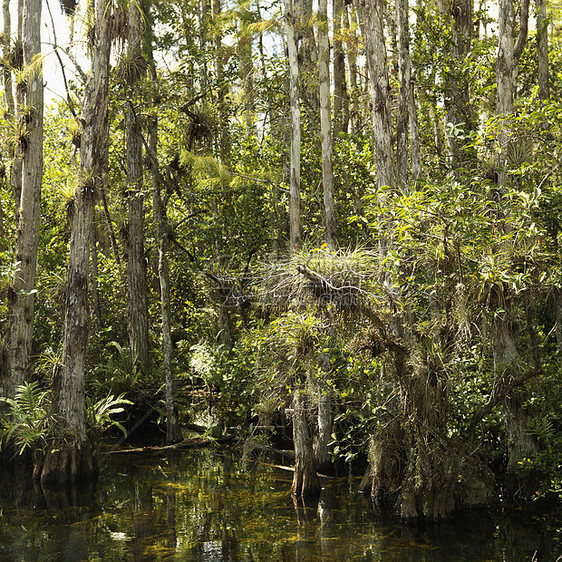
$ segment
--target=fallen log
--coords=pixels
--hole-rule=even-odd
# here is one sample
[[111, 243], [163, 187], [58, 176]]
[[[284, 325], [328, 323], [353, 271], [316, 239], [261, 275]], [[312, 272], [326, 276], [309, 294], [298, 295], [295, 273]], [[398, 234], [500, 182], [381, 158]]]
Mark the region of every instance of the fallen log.
[[146, 454], [153, 454], [164, 453], [170, 451], [210, 446], [216, 444], [222, 444], [230, 442], [235, 437], [231, 435], [228, 435], [223, 437], [215, 439], [213, 438], [188, 438], [176, 443], [162, 446], [150, 446], [134, 448], [118, 449], [110, 450], [105, 452], [103, 456], [110, 455]]

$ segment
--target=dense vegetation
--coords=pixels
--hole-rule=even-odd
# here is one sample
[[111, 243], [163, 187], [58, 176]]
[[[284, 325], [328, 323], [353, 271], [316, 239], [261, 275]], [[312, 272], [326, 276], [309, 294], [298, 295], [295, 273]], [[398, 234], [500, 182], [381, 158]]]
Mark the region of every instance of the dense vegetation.
[[[60, 0], [70, 26], [87, 34], [55, 52], [91, 57], [91, 71], [70, 69], [64, 98], [41, 115], [30, 96], [42, 82], [38, 52], [24, 31], [12, 34], [4, 12], [4, 99], [0, 226], [2, 374], [5, 461], [33, 450], [32, 464], [43, 484], [94, 476], [92, 457], [103, 430], [161, 426], [161, 439], [178, 443], [190, 424], [204, 425], [212, 438], [233, 435], [249, 450], [266, 445], [296, 451], [294, 494], [307, 496], [320, 491], [316, 471], [365, 470], [361, 487], [378, 509], [389, 509], [405, 518], [440, 518], [466, 506], [485, 505], [498, 495], [521, 504], [560, 497], [562, 456], [562, 252], [562, 46], [555, 4], [538, 2], [529, 16], [529, 1], [500, 0], [499, 6], [462, 0], [416, 3], [364, 0], [355, 6], [335, 0], [327, 24], [322, 1], [316, 14], [307, 1], [280, 3], [154, 0], [74, 3]], [[23, 240], [34, 223], [25, 213], [30, 169], [43, 171], [36, 247]], [[33, 0], [25, 0], [22, 14], [41, 12]], [[31, 158], [42, 137], [44, 163]], [[32, 258], [37, 260], [37, 274], [23, 275]], [[32, 326], [27, 345], [18, 324]]]

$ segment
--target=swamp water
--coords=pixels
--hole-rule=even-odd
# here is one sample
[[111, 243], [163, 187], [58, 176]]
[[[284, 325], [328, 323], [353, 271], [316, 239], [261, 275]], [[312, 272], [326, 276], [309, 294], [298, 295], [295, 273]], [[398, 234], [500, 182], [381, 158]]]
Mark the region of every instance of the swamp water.
[[323, 480], [324, 489], [317, 506], [305, 507], [290, 496], [291, 473], [254, 461], [244, 463], [233, 453], [208, 450], [180, 452], [167, 457], [109, 456], [102, 459], [100, 477], [95, 489], [72, 498], [59, 494], [42, 495], [22, 476], [4, 476], [0, 485], [0, 561], [105, 561], [162, 560], [167, 561], [258, 560], [268, 561], [287, 560], [458, 561], [514, 561], [529, 560], [555, 562], [562, 553], [562, 513], [538, 516], [511, 515], [476, 512], [466, 514], [453, 521], [421, 529], [377, 520], [368, 510], [357, 491], [358, 480], [342, 479]]

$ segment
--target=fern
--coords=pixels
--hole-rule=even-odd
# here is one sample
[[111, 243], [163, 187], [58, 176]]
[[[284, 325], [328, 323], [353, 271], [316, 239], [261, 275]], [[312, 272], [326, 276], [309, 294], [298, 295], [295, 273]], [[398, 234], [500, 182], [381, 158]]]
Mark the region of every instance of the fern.
[[50, 396], [48, 392], [42, 390], [37, 382], [26, 382], [16, 388], [14, 399], [0, 397], [0, 401], [8, 406], [6, 414], [0, 424], [0, 447], [4, 446], [9, 442], [13, 443], [19, 450], [20, 455], [28, 448], [43, 449], [47, 441], [46, 437], [50, 424], [50, 418], [47, 413], [50, 406]]
[[121, 405], [130, 405], [134, 403], [124, 398], [122, 394], [116, 397], [109, 393], [106, 397], [94, 402], [90, 397], [86, 397], [86, 406], [89, 425], [91, 429], [98, 433], [102, 433], [111, 427], [117, 427], [126, 437], [127, 432], [124, 426], [112, 417], [116, 414], [122, 413], [125, 409]]

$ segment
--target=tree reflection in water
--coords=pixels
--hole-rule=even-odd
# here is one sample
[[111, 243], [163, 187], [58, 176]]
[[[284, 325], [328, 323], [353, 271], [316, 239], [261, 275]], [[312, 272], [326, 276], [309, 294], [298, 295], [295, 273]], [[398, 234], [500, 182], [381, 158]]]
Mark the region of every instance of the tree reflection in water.
[[355, 479], [323, 479], [323, 489], [319, 499], [311, 503], [290, 496], [291, 474], [256, 461], [243, 464], [231, 452], [195, 451], [162, 458], [112, 458], [103, 467], [96, 489], [46, 491], [28, 486], [22, 474], [3, 475], [0, 485], [0, 560], [68, 561], [83, 560], [123, 561], [137, 560], [341, 560], [356, 558], [367, 560], [475, 561], [480, 560], [529, 560], [537, 553], [535, 560], [555, 560], [560, 551], [560, 532], [562, 515], [536, 516], [491, 515], [486, 513], [468, 513], [454, 521], [421, 528], [377, 519], [362, 503]]

